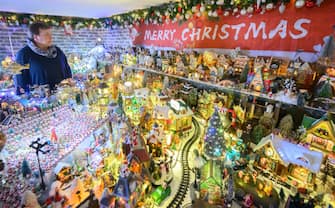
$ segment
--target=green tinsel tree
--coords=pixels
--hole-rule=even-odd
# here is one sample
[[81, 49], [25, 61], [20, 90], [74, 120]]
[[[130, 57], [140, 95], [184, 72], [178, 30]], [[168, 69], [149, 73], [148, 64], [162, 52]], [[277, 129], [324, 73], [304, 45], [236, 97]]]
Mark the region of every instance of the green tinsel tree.
[[28, 176], [30, 173], [31, 175], [31, 170], [29, 166], [28, 162], [25, 158], [22, 163], [21, 170], [21, 172], [24, 178]]

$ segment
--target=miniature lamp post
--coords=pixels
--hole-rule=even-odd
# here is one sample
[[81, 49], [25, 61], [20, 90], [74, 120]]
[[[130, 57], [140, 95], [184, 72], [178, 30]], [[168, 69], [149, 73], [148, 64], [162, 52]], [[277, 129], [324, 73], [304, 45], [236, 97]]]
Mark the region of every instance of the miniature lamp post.
[[42, 169], [40, 163], [39, 156], [39, 152], [42, 152], [40, 153], [45, 154], [49, 152], [49, 150], [46, 151], [42, 150], [43, 147], [48, 144], [47, 142], [41, 143], [40, 142], [40, 138], [39, 139], [38, 137], [36, 141], [32, 141], [32, 142], [29, 147], [33, 148], [34, 150], [35, 148], [38, 163], [39, 169], [41, 180], [41, 189], [44, 190], [45, 190], [46, 186], [44, 182], [42, 171]]

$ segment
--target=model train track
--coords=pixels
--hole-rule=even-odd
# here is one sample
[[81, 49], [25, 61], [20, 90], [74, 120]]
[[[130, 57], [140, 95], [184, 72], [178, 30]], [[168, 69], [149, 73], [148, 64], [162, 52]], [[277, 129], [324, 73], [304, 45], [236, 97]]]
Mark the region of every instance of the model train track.
[[192, 118], [192, 121], [194, 125], [194, 133], [191, 139], [188, 140], [185, 144], [182, 150], [181, 158], [182, 164], [182, 175], [181, 182], [178, 189], [177, 193], [173, 199], [167, 207], [170, 208], [176, 208], [181, 207], [181, 203], [182, 204], [189, 187], [190, 179], [190, 173], [188, 161], [188, 157], [189, 151], [193, 143], [195, 142], [198, 137], [200, 132], [200, 128], [199, 123], [195, 120], [197, 119]]

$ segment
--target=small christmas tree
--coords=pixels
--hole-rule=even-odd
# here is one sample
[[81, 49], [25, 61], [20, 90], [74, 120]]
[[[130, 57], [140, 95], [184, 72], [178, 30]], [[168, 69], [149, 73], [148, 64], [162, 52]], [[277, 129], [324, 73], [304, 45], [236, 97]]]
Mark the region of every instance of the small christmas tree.
[[291, 114], [287, 114], [289, 115], [284, 116], [281, 120], [279, 125], [280, 133], [283, 137], [288, 137], [291, 133], [294, 126], [294, 123], [293, 118]]
[[281, 200], [284, 200], [285, 196], [285, 194], [283, 190], [283, 188], [281, 188], [279, 194]]
[[264, 126], [260, 124], [259, 124], [253, 129], [252, 134], [252, 141], [256, 144], [258, 144], [261, 139], [266, 135], [266, 130]]
[[28, 162], [25, 158], [22, 163], [21, 170], [21, 172], [23, 176], [23, 177], [27, 178], [26, 177], [31, 174], [31, 170], [29, 166]]
[[223, 134], [224, 136], [223, 126], [217, 108], [215, 108], [215, 110], [212, 116], [209, 121], [209, 126], [206, 133], [205, 140], [205, 154], [209, 157], [214, 158], [218, 158], [224, 155], [223, 154], [223, 153], [226, 148], [224, 143], [224, 139]]
[[243, 83], [247, 81], [247, 79], [249, 71], [249, 64], [247, 63], [243, 69], [241, 74], [240, 77], [240, 83]]
[[232, 204], [231, 203], [234, 198], [234, 182], [232, 174], [230, 174], [227, 182], [227, 190], [226, 201], [228, 204]]
[[317, 96], [319, 97], [328, 98], [332, 98], [334, 95], [334, 91], [332, 86], [330, 82], [330, 78], [327, 78], [327, 80], [319, 84], [317, 91]]

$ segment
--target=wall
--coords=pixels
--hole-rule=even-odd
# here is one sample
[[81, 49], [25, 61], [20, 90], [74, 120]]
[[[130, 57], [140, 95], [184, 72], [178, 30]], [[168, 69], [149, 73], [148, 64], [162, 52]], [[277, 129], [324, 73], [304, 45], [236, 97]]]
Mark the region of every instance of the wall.
[[[84, 54], [94, 47], [99, 36], [103, 41], [107, 47], [124, 46], [128, 46], [133, 43], [129, 37], [129, 33], [128, 29], [91, 29], [93, 30], [85, 29], [73, 30], [73, 35], [66, 35], [63, 28], [53, 28], [53, 35], [54, 43], [58, 46], [67, 54], [71, 53]], [[26, 42], [27, 32], [28, 28], [24, 26], [20, 27], [0, 27], [0, 60], [4, 60], [4, 57], [12, 55], [11, 47], [13, 49], [14, 56], [18, 50], [24, 46]], [[12, 47], [10, 43], [9, 36], [11, 39]]]

